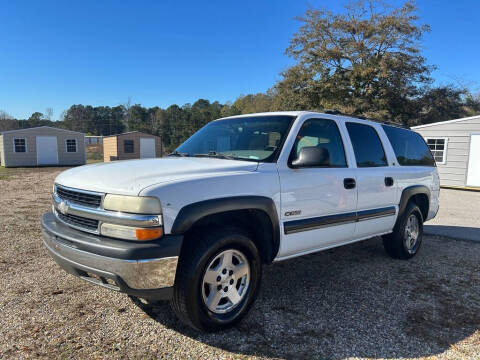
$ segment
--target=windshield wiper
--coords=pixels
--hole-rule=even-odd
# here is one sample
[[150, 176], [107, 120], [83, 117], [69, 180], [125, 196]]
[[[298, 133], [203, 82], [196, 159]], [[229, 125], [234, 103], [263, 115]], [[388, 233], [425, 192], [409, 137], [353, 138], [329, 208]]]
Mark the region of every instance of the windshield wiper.
[[176, 150], [172, 152], [167, 155], [168, 156], [175, 156], [184, 157], [188, 157], [191, 156], [187, 153], [181, 153]]
[[239, 159], [233, 156], [215, 152], [216, 151], [210, 151], [207, 153], [203, 153], [205, 154], [200, 153], [192, 155], [195, 157], [210, 157], [224, 159], [234, 160]]

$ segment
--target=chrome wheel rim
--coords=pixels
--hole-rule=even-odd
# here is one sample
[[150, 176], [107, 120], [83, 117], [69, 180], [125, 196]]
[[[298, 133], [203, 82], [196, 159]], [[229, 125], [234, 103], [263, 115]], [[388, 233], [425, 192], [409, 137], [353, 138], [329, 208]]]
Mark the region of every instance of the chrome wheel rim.
[[250, 266], [246, 256], [241, 251], [230, 249], [223, 251], [214, 257], [207, 267], [203, 275], [202, 286], [202, 296], [205, 306], [214, 313], [220, 314], [229, 312], [239, 305], [245, 297], [247, 293], [250, 280]]
[[411, 253], [415, 252], [415, 249], [418, 241], [419, 233], [419, 222], [417, 216], [413, 214], [412, 214], [408, 217], [405, 229], [405, 245], [407, 250]]

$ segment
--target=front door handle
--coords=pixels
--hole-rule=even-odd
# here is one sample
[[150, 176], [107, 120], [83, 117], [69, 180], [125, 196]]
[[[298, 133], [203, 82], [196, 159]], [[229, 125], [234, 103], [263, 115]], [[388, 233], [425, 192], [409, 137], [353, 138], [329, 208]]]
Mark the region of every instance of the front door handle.
[[356, 183], [355, 179], [351, 178], [345, 178], [344, 181], [344, 188], [347, 189], [352, 189], [356, 187]]
[[385, 177], [384, 182], [385, 180], [385, 186], [389, 187], [392, 186], [393, 186], [394, 182], [393, 178], [391, 177]]

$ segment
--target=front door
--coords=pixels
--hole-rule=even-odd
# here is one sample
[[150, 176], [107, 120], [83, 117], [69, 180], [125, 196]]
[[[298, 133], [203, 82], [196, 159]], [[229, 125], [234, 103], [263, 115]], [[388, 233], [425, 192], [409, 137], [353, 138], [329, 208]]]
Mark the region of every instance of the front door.
[[480, 134], [471, 135], [470, 144], [470, 148], [468, 165], [467, 182], [467, 186], [480, 187]]
[[153, 138], [140, 138], [140, 158], [154, 158], [155, 156], [155, 139]]
[[58, 158], [57, 137], [55, 136], [36, 136], [37, 165], [58, 165]]
[[[288, 164], [284, 161], [279, 163], [279, 172], [281, 191], [281, 212], [280, 216], [283, 227], [282, 240], [278, 258], [284, 258], [297, 254], [312, 252], [351, 241], [355, 231], [357, 192], [355, 182], [354, 169], [348, 167], [343, 141], [336, 121], [328, 119], [312, 118], [305, 121], [298, 132], [290, 153]], [[295, 159], [303, 147], [316, 147], [323, 148], [323, 152], [328, 154], [328, 165], [321, 167], [314, 167], [292, 168], [291, 159]]]

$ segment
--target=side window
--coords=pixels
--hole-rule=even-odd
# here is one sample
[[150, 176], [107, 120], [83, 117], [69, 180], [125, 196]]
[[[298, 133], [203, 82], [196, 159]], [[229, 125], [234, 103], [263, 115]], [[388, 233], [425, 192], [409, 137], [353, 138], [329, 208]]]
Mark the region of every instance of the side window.
[[71, 153], [76, 153], [77, 151], [77, 146], [76, 139], [67, 139], [66, 142], [66, 152]]
[[338, 127], [334, 121], [325, 119], [311, 119], [306, 121], [305, 121], [298, 133], [296, 140], [291, 153], [291, 158], [296, 158], [303, 147], [322, 147], [327, 150], [330, 158], [328, 167], [347, 167], [343, 143]]
[[382, 125], [395, 153], [398, 163], [403, 166], [435, 166], [435, 162], [430, 151], [429, 146], [436, 159], [437, 155], [441, 161], [444, 155], [444, 144], [439, 145], [438, 149], [442, 152], [437, 154], [437, 143], [432, 143], [430, 138], [428, 147], [423, 138], [417, 133], [409, 130], [386, 125]]
[[427, 138], [427, 143], [436, 162], [440, 164], [445, 164], [446, 162], [446, 151], [447, 145], [446, 147], [447, 139], [445, 138]]
[[348, 122], [346, 125], [352, 144], [357, 164], [357, 167], [376, 167], [387, 166], [386, 156], [381, 142], [377, 132], [372, 126], [358, 123]]
[[26, 151], [26, 139], [24, 138], [14, 138], [14, 152], [17, 153], [25, 153]]
[[134, 153], [134, 141], [132, 140], [124, 140], [124, 153]]

